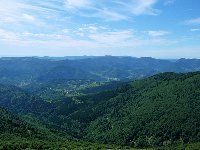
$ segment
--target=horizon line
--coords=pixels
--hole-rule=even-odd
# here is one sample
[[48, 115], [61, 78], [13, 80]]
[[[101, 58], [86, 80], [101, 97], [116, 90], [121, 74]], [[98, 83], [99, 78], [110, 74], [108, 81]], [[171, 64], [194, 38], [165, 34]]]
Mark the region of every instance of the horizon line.
[[73, 55], [65, 56], [67, 55], [63, 56], [59, 56], [41, 55], [42, 56], [36, 55], [29, 55], [31, 56], [25, 55], [7, 55], [3, 56], [0, 56], [0, 58], [46, 58], [44, 57], [49, 58], [63, 58], [67, 57], [65, 58], [70, 57], [125, 57], [140, 58], [146, 58], [161, 59], [165, 59], [169, 60], [169, 59], [173, 60], [182, 59], [200, 59], [200, 58], [188, 57], [171, 58], [155, 57], [147, 56], [143, 56], [137, 57], [139, 56], [123, 55]]

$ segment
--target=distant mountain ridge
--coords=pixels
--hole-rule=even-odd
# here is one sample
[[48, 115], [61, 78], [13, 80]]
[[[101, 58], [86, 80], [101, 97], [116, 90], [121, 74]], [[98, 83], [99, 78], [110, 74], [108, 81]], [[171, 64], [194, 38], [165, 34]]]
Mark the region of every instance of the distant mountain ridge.
[[55, 80], [65, 81], [70, 80], [89, 80], [98, 81], [129, 80], [138, 79], [150, 76], [158, 73], [165, 72], [181, 72], [200, 71], [200, 59], [180, 59], [175, 61], [167, 60], [156, 59], [149, 57], [136, 58], [132, 57], [116, 57], [112, 56], [92, 57], [84, 57], [82, 58], [72, 59], [68, 60], [67, 57], [62, 59], [54, 58], [56, 59], [50, 58], [23, 57], [21, 58], [0, 58], [0, 83], [14, 85], [22, 87], [28, 85], [35, 83], [42, 83], [51, 82]]

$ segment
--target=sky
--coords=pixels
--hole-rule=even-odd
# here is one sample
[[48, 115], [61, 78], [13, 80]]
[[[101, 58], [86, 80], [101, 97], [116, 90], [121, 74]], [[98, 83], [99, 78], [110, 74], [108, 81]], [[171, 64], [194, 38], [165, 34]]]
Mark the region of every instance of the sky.
[[200, 58], [200, 0], [0, 0], [0, 56], [79, 56], [83, 55], [94, 56], [110, 55], [121, 56], [148, 57], [161, 58]]

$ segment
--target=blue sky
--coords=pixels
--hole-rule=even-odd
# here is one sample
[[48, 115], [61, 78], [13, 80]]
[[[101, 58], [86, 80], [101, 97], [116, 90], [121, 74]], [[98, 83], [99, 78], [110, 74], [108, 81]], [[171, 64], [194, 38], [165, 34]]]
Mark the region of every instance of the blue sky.
[[88, 55], [110, 55], [143, 57], [148, 56], [158, 58], [200, 58], [200, 0], [0, 0], [0, 56], [65, 56]]

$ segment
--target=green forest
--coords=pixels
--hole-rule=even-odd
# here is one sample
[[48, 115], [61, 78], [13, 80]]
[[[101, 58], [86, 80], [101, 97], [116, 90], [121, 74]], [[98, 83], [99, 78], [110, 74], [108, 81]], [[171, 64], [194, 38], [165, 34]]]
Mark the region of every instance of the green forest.
[[[89, 92], [71, 96], [67, 95], [61, 97], [57, 99], [47, 100], [52, 97], [47, 95], [48, 99], [44, 99], [34, 93], [14, 86], [4, 85], [0, 85], [0, 128], [0, 149], [93, 149], [122, 149], [139, 148], [162, 149], [185, 149], [193, 147], [199, 150], [200, 132], [200, 72], [195, 72], [191, 73], [162, 73], [151, 77], [122, 84], [117, 84], [116, 88], [107, 89], [103, 84], [102, 89], [105, 87], [105, 90], [101, 90], [93, 93]], [[90, 87], [91, 89], [97, 87]]]

